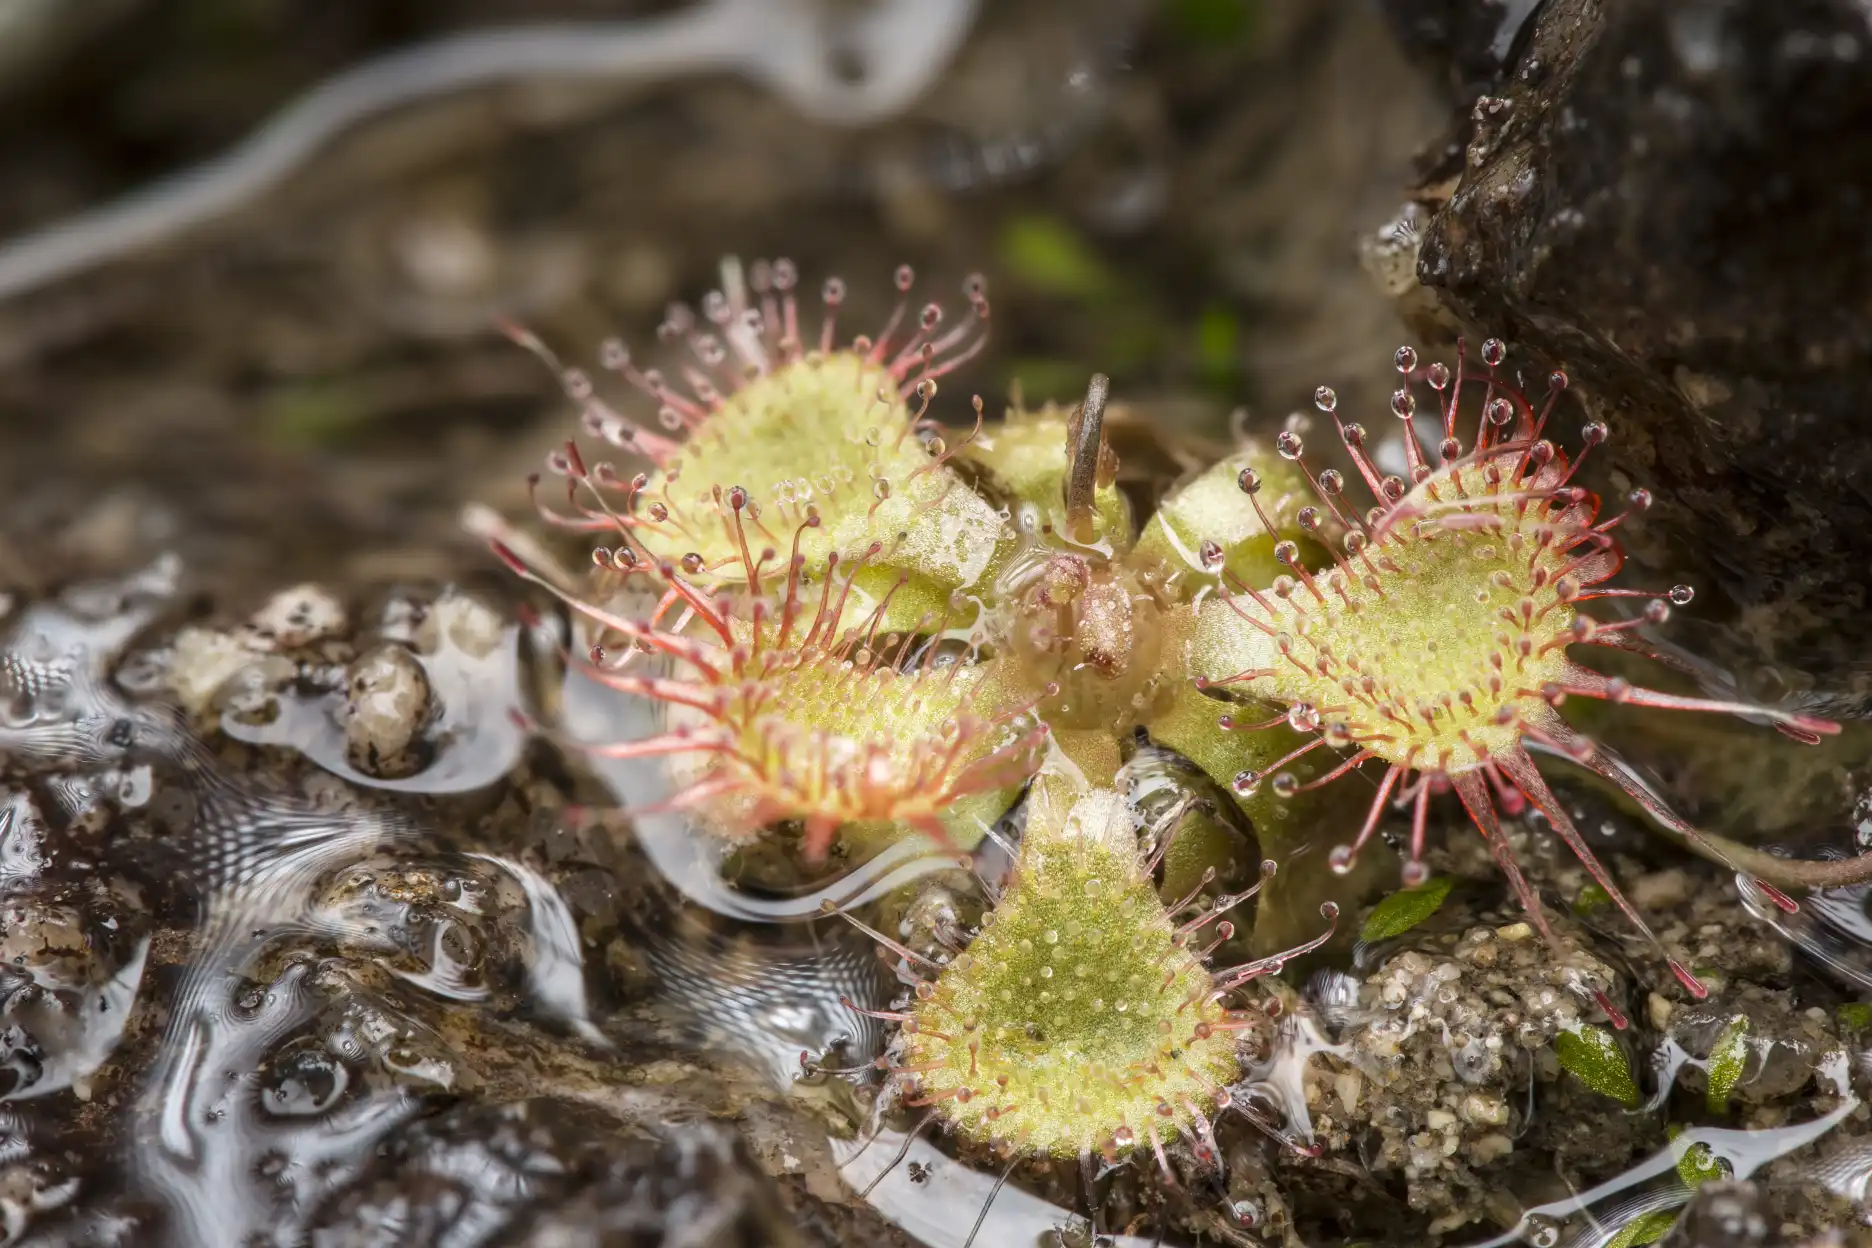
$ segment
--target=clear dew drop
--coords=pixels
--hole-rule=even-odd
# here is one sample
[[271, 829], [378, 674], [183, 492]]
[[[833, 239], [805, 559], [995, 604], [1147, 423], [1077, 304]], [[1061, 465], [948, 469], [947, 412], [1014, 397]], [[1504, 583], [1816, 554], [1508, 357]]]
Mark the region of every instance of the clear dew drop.
[[1499, 339], [1491, 338], [1484, 341], [1481, 351], [1481, 357], [1484, 363], [1492, 368], [1498, 366], [1504, 361], [1507, 351], [1505, 344]]
[[1434, 390], [1441, 391], [1447, 387], [1451, 379], [1450, 369], [1441, 361], [1430, 364], [1426, 373], [1426, 380]]
[[1206, 569], [1212, 572], [1219, 570], [1225, 561], [1225, 553], [1220, 544], [1211, 539], [1205, 539], [1200, 543], [1198, 553], [1201, 564]]
[[1408, 374], [1416, 368], [1418, 360], [1417, 353], [1413, 347], [1406, 345], [1398, 348], [1394, 356], [1394, 364], [1400, 373]]
[[1290, 727], [1299, 732], [1313, 732], [1319, 728], [1321, 721], [1320, 715], [1316, 707], [1309, 703], [1297, 702], [1289, 707], [1286, 717]]
[[1262, 778], [1260, 773], [1253, 770], [1244, 769], [1236, 774], [1231, 781], [1231, 789], [1240, 796], [1249, 796], [1258, 791]]
[[1292, 431], [1288, 430], [1280, 433], [1276, 439], [1276, 449], [1282, 457], [1291, 461], [1299, 459], [1305, 451], [1302, 439]]
[[1337, 401], [1336, 393], [1331, 387], [1321, 386], [1316, 389], [1314, 397], [1315, 406], [1322, 412], [1331, 413], [1336, 409]]
[[1246, 494], [1253, 495], [1259, 492], [1261, 485], [1261, 480], [1259, 475], [1253, 468], [1245, 467], [1240, 472], [1237, 479], [1238, 488]]
[[1416, 411], [1416, 399], [1407, 389], [1401, 388], [1392, 393], [1390, 404], [1392, 414], [1400, 419], [1408, 420], [1412, 418]]
[[1298, 793], [1300, 786], [1300, 780], [1295, 774], [1289, 771], [1284, 771], [1275, 775], [1272, 782], [1272, 789], [1276, 796], [1284, 799], [1291, 798]]
[[1328, 866], [1334, 873], [1343, 875], [1349, 872], [1354, 864], [1354, 856], [1351, 847], [1345, 844], [1334, 846], [1328, 853]]
[[1514, 411], [1512, 403], [1506, 398], [1499, 396], [1489, 401], [1485, 409], [1485, 415], [1490, 423], [1497, 426], [1502, 426], [1507, 424], [1513, 419]]
[[1339, 470], [1328, 468], [1318, 474], [1318, 485], [1321, 492], [1329, 496], [1335, 497], [1342, 493], [1344, 486], [1344, 479]]
[[1687, 584], [1679, 584], [1672, 587], [1668, 592], [1668, 597], [1671, 603], [1677, 606], [1687, 606], [1692, 602], [1695, 596], [1695, 591], [1693, 587]]

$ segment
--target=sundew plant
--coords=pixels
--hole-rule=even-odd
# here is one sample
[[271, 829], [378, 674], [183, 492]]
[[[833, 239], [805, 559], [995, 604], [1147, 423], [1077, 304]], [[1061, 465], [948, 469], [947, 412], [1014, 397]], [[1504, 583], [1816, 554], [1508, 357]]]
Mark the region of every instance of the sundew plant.
[[[522, 553], [540, 548], [509, 531], [495, 538], [503, 562], [568, 603], [583, 632], [574, 661], [612, 696], [655, 706], [655, 732], [581, 746], [602, 756], [661, 759], [694, 836], [779, 855], [818, 872], [914, 837], [969, 869], [978, 909], [923, 934], [890, 902], [846, 917], [874, 937], [904, 990], [897, 1001], [850, 1003], [893, 1029], [889, 1048], [848, 1072], [979, 1152], [1078, 1161], [1092, 1187], [1097, 1167], [1137, 1161], [1168, 1180], [1221, 1165], [1213, 1124], [1230, 1111], [1282, 1135], [1236, 1088], [1281, 1006], [1264, 983], [1334, 933], [1338, 907], [1320, 903], [1317, 932], [1296, 946], [1252, 949], [1236, 926], [1296, 847], [1316, 848], [1343, 874], [1380, 838], [1401, 857], [1403, 885], [1423, 883], [1432, 804], [1459, 802], [1540, 936], [1556, 940], [1502, 823], [1537, 811], [1644, 940], [1658, 942], [1543, 777], [1530, 750], [1566, 756], [1617, 785], [1704, 855], [1757, 872], [1779, 905], [1838, 866], [1769, 859], [1691, 828], [1567, 717], [1569, 701], [1745, 715], [1806, 743], [1838, 730], [1823, 718], [1645, 686], [1587, 664], [1594, 650], [1663, 659], [1645, 637], [1694, 591], [1617, 588], [1623, 528], [1651, 502], [1642, 488], [1609, 515], [1580, 473], [1607, 426], [1561, 429], [1567, 378], [1557, 370], [1526, 386], [1495, 339], [1445, 365], [1401, 347], [1387, 432], [1347, 420], [1330, 388], [1313, 396], [1339, 442], [1332, 457], [1310, 453], [1296, 429], [1236, 448], [1153, 501], [1124, 493], [1106, 429], [1107, 385], [1095, 376], [1082, 404], [988, 417], [984, 401], [951, 402], [948, 376], [981, 350], [990, 312], [984, 283], [971, 278], [955, 307], [915, 301], [911, 270], [896, 273], [897, 307], [882, 323], [850, 333], [841, 281], [827, 280], [810, 316], [790, 263], [734, 264], [698, 310], [672, 309], [654, 362], [606, 342], [599, 376], [564, 366], [531, 334], [514, 335], [556, 368], [581, 424], [534, 482], [541, 516], [584, 542], [594, 569], [583, 588]], [[1262, 862], [1251, 884], [1220, 855], [1178, 853], [1191, 801], [1147, 817], [1126, 784], [1124, 765], [1146, 742], [1186, 755], [1257, 830]], [[1624, 1027], [1602, 985], [1579, 982], [1575, 991]], [[1706, 995], [1689, 968], [1664, 958], [1685, 994]], [[1335, 801], [1360, 774], [1370, 801]]]

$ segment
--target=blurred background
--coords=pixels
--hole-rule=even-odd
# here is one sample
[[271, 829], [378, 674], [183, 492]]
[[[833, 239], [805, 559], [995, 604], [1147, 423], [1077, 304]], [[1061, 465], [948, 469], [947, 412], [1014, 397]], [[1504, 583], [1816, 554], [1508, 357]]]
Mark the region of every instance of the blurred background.
[[[1254, 0], [761, 1], [672, 5], [613, 0], [424, 0], [343, 7], [281, 0], [26, 0], [0, 22], [0, 237], [0, 386], [7, 535], [109, 560], [86, 544], [176, 542], [212, 582], [444, 573], [466, 552], [455, 514], [468, 498], [511, 510], [524, 472], [565, 426], [553, 378], [496, 328], [508, 317], [581, 361], [610, 333], [647, 343], [666, 304], [709, 287], [721, 254], [794, 257], [812, 289], [825, 274], [843, 275], [860, 312], [888, 308], [891, 269], [912, 262], [926, 289], [952, 294], [968, 272], [987, 273], [996, 314], [990, 356], [956, 381], [997, 405], [1017, 381], [1028, 399], [1071, 398], [1097, 369], [1165, 426], [1219, 435], [1238, 404], [1281, 415], [1329, 380], [1355, 400], [1380, 400], [1399, 326], [1384, 288], [1360, 264], [1360, 242], [1398, 213], [1414, 155], [1445, 119], [1431, 83], [1407, 67], [1375, 5], [1273, 5]], [[453, 90], [420, 83], [450, 55], [449, 36], [500, 29], [493, 74]], [[332, 76], [397, 49], [391, 84]], [[585, 23], [570, 47], [532, 49], [528, 39], [555, 23]], [[101, 224], [85, 213], [129, 195], [129, 204]], [[606, 41], [611, 68], [576, 60]]]

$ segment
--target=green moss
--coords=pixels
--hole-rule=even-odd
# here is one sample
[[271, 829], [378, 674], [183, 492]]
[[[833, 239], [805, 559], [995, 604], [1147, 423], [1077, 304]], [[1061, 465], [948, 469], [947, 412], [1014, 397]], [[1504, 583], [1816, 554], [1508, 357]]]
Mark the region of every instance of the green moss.
[[1180, 38], [1196, 48], [1205, 50], [1236, 43], [1248, 37], [1252, 33], [1255, 17], [1253, 0], [1174, 0], [1169, 9], [1172, 25]]
[[1233, 311], [1225, 306], [1215, 305], [1206, 309], [1198, 320], [1194, 337], [1196, 342], [1198, 366], [1205, 383], [1210, 389], [1224, 393], [1232, 392], [1239, 383], [1241, 370], [1240, 349], [1241, 328], [1239, 319]]
[[1872, 1003], [1855, 1003], [1843, 1004], [1836, 1009], [1836, 1016], [1842, 1027], [1857, 1031], [1872, 1029]]
[[1443, 876], [1433, 878], [1416, 887], [1397, 891], [1384, 898], [1372, 911], [1361, 930], [1361, 939], [1370, 942], [1388, 940], [1414, 928], [1440, 909], [1456, 882], [1454, 877]]
[[1731, 1094], [1743, 1075], [1748, 1053], [1747, 1035], [1751, 1023], [1746, 1015], [1738, 1014], [1730, 1018], [1708, 1056], [1706, 1104], [1712, 1114], [1726, 1113]]
[[1593, 1025], [1580, 1025], [1571, 1030], [1560, 1032], [1555, 1038], [1555, 1049], [1561, 1065], [1590, 1089], [1630, 1107], [1639, 1105], [1641, 1096], [1627, 1057], [1611, 1032]]
[[1604, 906], [1610, 904], [1610, 895], [1602, 886], [1595, 882], [1591, 882], [1581, 889], [1571, 906], [1572, 912], [1577, 916], [1584, 917]]
[[1040, 293], [1096, 302], [1111, 294], [1118, 282], [1103, 261], [1072, 226], [1055, 216], [1035, 214], [1015, 217], [1002, 226], [999, 251], [1004, 269], [1017, 281]]

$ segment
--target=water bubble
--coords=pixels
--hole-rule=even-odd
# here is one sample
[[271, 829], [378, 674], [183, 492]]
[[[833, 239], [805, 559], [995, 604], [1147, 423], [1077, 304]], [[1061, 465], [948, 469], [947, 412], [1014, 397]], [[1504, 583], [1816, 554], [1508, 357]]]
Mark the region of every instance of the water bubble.
[[1654, 599], [1646, 605], [1643, 611], [1643, 615], [1647, 622], [1654, 624], [1663, 624], [1670, 616], [1670, 606], [1664, 599]]
[[1628, 497], [1628, 503], [1633, 510], [1639, 512], [1648, 511], [1654, 500], [1652, 493], [1647, 489], [1640, 487], [1632, 491]]
[[1328, 852], [1328, 866], [1334, 873], [1343, 875], [1351, 871], [1355, 863], [1355, 859], [1351, 846], [1342, 843]]
[[1548, 382], [1550, 390], [1556, 392], [1563, 390], [1568, 386], [1568, 375], [1562, 370], [1557, 369], [1549, 374]]
[[1316, 533], [1320, 528], [1321, 520], [1318, 508], [1309, 506], [1300, 509], [1296, 516], [1297, 523], [1306, 531]]
[[1441, 391], [1446, 388], [1451, 379], [1450, 370], [1443, 362], [1434, 362], [1428, 368], [1426, 374], [1427, 381], [1434, 390]]
[[1417, 353], [1411, 346], [1405, 345], [1398, 348], [1394, 355], [1394, 364], [1400, 373], [1408, 374], [1416, 368], [1418, 360]]
[[1403, 481], [1395, 475], [1384, 477], [1381, 483], [1381, 489], [1385, 499], [1391, 502], [1395, 502], [1403, 498], [1406, 492], [1406, 488]]
[[1253, 770], [1245, 769], [1236, 773], [1231, 782], [1231, 788], [1238, 796], [1249, 796], [1258, 791], [1262, 778], [1261, 774]]
[[1671, 603], [1677, 606], [1685, 606], [1690, 604], [1696, 595], [1693, 587], [1687, 584], [1679, 584], [1672, 587], [1668, 592], [1668, 597]]
[[1336, 409], [1337, 401], [1336, 393], [1331, 387], [1321, 386], [1315, 390], [1314, 401], [1316, 406], [1320, 411], [1330, 413]]
[[1604, 422], [1594, 421], [1586, 424], [1581, 431], [1582, 439], [1587, 446], [1594, 446], [1604, 442], [1609, 436], [1609, 428]]
[[1296, 795], [1300, 787], [1300, 782], [1297, 776], [1289, 771], [1283, 771], [1274, 776], [1272, 783], [1273, 792], [1277, 796], [1284, 799], [1291, 798]]
[[1307, 702], [1297, 702], [1289, 707], [1286, 717], [1290, 727], [1299, 732], [1313, 732], [1319, 728], [1321, 721], [1320, 715], [1316, 707]]
[[1392, 413], [1399, 418], [1407, 420], [1412, 418], [1416, 411], [1416, 402], [1415, 398], [1408, 389], [1400, 388], [1391, 395], [1390, 405]]
[[846, 295], [846, 287], [844, 281], [837, 277], [828, 277], [822, 285], [822, 299], [828, 306], [836, 308], [843, 302]]
[[1276, 447], [1278, 452], [1282, 457], [1291, 461], [1299, 459], [1305, 451], [1302, 440], [1299, 436], [1291, 431], [1283, 431], [1276, 437]]
[[891, 495], [891, 486], [888, 478], [879, 478], [874, 483], [872, 491], [876, 499], [881, 502], [889, 499]]
[[1484, 363], [1492, 368], [1500, 365], [1505, 358], [1507, 349], [1504, 343], [1499, 339], [1491, 338], [1484, 341], [1481, 351], [1481, 357]]
[[1445, 463], [1449, 463], [1461, 458], [1463, 449], [1460, 439], [1450, 437], [1443, 440], [1439, 446], [1439, 454]]
[[1344, 546], [1347, 552], [1354, 555], [1360, 554], [1367, 546], [1368, 540], [1364, 532], [1356, 530], [1347, 533], [1344, 539]]
[[1276, 544], [1273, 550], [1274, 556], [1279, 563], [1291, 567], [1298, 563], [1299, 554], [1297, 544], [1291, 541], [1283, 541]]
[[1513, 405], [1507, 398], [1499, 396], [1489, 401], [1485, 408], [1485, 416], [1491, 424], [1498, 426], [1506, 425], [1513, 419], [1514, 413]]
[[1223, 565], [1225, 558], [1225, 553], [1220, 544], [1210, 539], [1204, 539], [1199, 546], [1199, 558], [1203, 567], [1211, 571], [1216, 571]]
[[1238, 486], [1242, 492], [1251, 495], [1257, 494], [1261, 487], [1261, 480], [1258, 473], [1252, 467], [1245, 467], [1241, 471], [1237, 479]]
[[1319, 473], [1317, 482], [1319, 489], [1323, 494], [1335, 497], [1342, 493], [1344, 486], [1344, 479], [1341, 473], [1335, 469], [1328, 468]]
[[1400, 872], [1400, 883], [1407, 888], [1415, 888], [1421, 886], [1429, 878], [1429, 869], [1423, 861], [1416, 859], [1405, 861]]

